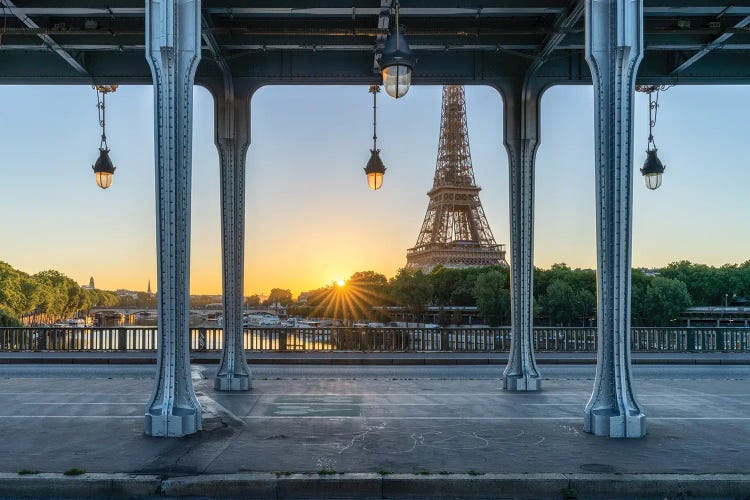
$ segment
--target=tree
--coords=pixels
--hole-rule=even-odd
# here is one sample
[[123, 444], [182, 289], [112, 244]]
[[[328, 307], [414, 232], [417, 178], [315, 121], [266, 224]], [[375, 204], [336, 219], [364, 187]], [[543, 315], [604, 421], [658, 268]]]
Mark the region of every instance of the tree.
[[585, 288], [577, 291], [575, 298], [575, 310], [577, 319], [581, 321], [581, 326], [586, 326], [586, 321], [595, 316], [596, 312], [596, 298], [592, 292]]
[[19, 321], [14, 314], [2, 307], [0, 307], [0, 327], [14, 327], [21, 326]]
[[679, 316], [692, 302], [687, 286], [680, 280], [666, 278], [657, 276], [653, 278], [646, 291], [644, 304], [645, 319], [648, 324], [652, 326], [667, 326]]
[[426, 309], [427, 304], [431, 301], [433, 293], [433, 288], [428, 277], [420, 270], [416, 271], [412, 271], [402, 268], [397, 273], [395, 277], [390, 280], [389, 284], [389, 288], [391, 295], [396, 303], [404, 306], [417, 318], [423, 314]]
[[545, 294], [541, 299], [542, 313], [553, 323], [560, 325], [569, 325], [577, 318], [577, 306], [576, 293], [570, 285], [564, 281], [558, 279], [551, 282], [547, 289]]
[[388, 281], [385, 275], [371, 271], [363, 271], [352, 274], [345, 286], [345, 291], [351, 298], [352, 304], [358, 305], [353, 308], [361, 316], [374, 319], [380, 317], [372, 311], [372, 306], [382, 306], [387, 304], [389, 300], [386, 290], [388, 285]]
[[267, 306], [272, 305], [277, 303], [283, 306], [291, 305], [293, 301], [291, 291], [288, 289], [273, 288], [270, 293], [263, 305]]
[[478, 276], [475, 283], [474, 294], [476, 298], [476, 303], [480, 313], [486, 322], [491, 326], [497, 326], [510, 323], [510, 294], [507, 287], [508, 281], [507, 275], [496, 270], [492, 270]]
[[245, 306], [248, 307], [256, 307], [260, 305], [261, 303], [261, 299], [259, 295], [255, 294], [245, 298]]

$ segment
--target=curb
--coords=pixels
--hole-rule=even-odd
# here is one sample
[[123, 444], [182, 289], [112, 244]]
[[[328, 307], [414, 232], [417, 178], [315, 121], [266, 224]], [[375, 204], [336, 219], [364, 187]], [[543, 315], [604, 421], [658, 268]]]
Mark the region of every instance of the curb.
[[87, 473], [80, 476], [67, 476], [57, 473], [44, 473], [25, 475], [20, 475], [16, 473], [0, 473], [0, 497], [8, 498], [19, 497], [82, 497], [105, 496], [137, 497], [158, 495], [161, 481], [158, 475], [148, 475], [96, 473]]
[[0, 497], [88, 497], [92, 496], [123, 497], [155, 496], [170, 497], [303, 499], [308, 498], [493, 498], [503, 497], [526, 498], [563, 498], [567, 495], [583, 498], [600, 497], [634, 498], [643, 497], [746, 497], [750, 491], [750, 474], [573, 474], [551, 473], [527, 474], [454, 474], [438, 475], [350, 473], [332, 475], [304, 474], [277, 475], [272, 473], [217, 474], [161, 479], [155, 475], [117, 474], [86, 474], [76, 477], [48, 473], [24, 476], [3, 472], [0, 476]]

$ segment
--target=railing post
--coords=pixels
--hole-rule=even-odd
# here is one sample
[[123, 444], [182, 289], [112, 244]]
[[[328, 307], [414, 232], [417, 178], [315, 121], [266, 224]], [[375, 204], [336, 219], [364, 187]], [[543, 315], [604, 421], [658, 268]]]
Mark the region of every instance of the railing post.
[[118, 350], [123, 352], [127, 350], [127, 329], [125, 328], [118, 328]]
[[284, 352], [287, 350], [287, 331], [284, 329], [280, 329], [278, 335], [278, 347], [279, 351]]
[[39, 330], [38, 339], [38, 348], [41, 352], [47, 350], [47, 345], [48, 341], [47, 336], [48, 331], [45, 329], [41, 329]]
[[[440, 328], [439, 334], [440, 342], [440, 351], [449, 351], [450, 349], [448, 337], [448, 333], [445, 328]], [[457, 339], [454, 339], [454, 341], [457, 344]], [[455, 347], [457, 350], [457, 345]]]
[[206, 328], [202, 327], [198, 329], [198, 343], [197, 350], [202, 351], [206, 351], [207, 349], [207, 337]]

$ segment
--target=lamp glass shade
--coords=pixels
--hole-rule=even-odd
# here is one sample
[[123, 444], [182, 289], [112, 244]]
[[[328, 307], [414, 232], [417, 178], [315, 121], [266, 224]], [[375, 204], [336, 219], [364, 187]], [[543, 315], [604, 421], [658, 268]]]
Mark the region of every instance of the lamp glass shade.
[[654, 174], [650, 174], [644, 175], [644, 179], [646, 184], [646, 187], [651, 190], [655, 190], [659, 188], [662, 183], [662, 173], [656, 173]]
[[381, 188], [383, 181], [383, 176], [386, 169], [379, 155], [379, 150], [373, 149], [371, 152], [371, 156], [364, 170], [366, 174], [369, 187], [373, 190], [377, 190]]
[[640, 169], [646, 183], [647, 188], [651, 190], [656, 190], [662, 185], [662, 175], [666, 168], [658, 157], [657, 153], [657, 149], [647, 149], [647, 157], [642, 168]]
[[373, 190], [377, 190], [382, 187], [383, 179], [383, 173], [378, 173], [374, 172], [367, 174], [367, 179], [369, 188]]
[[96, 175], [96, 179], [97, 185], [103, 189], [106, 189], [112, 185], [112, 177], [116, 169], [113, 165], [109, 156], [109, 150], [104, 148], [100, 148], [100, 153], [98, 159], [92, 167]]
[[397, 99], [404, 96], [408, 91], [410, 87], [412, 74], [412, 69], [406, 65], [393, 65], [385, 67], [382, 71], [382, 75], [383, 85], [387, 94], [392, 97]]
[[108, 172], [96, 172], [95, 174], [96, 178], [96, 182], [99, 187], [103, 189], [106, 189], [110, 187], [112, 183], [113, 174]]

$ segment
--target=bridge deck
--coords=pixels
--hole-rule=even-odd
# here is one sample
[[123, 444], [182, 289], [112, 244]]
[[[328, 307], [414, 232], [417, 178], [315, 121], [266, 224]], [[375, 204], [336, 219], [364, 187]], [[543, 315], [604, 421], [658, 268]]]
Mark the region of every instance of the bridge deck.
[[142, 433], [144, 405], [152, 384], [153, 367], [5, 367], [0, 369], [0, 425], [6, 453], [0, 454], [0, 472], [14, 472], [24, 468], [60, 472], [76, 466], [91, 472], [190, 473], [257, 471], [315, 472], [326, 468], [338, 471], [451, 472], [497, 472], [742, 473], [750, 469], [750, 441], [736, 438], [750, 433], [750, 393], [747, 388], [750, 367], [707, 366], [699, 367], [635, 366], [637, 390], [648, 418], [649, 434], [644, 440], [609, 440], [582, 433], [583, 408], [591, 390], [594, 366], [545, 367], [545, 390], [537, 394], [513, 394], [499, 390], [498, 367], [476, 366], [444, 367], [256, 367], [256, 388], [247, 394], [219, 394], [212, 389], [211, 367], [195, 367], [194, 381], [205, 412], [204, 433], [176, 440], [145, 437]]

